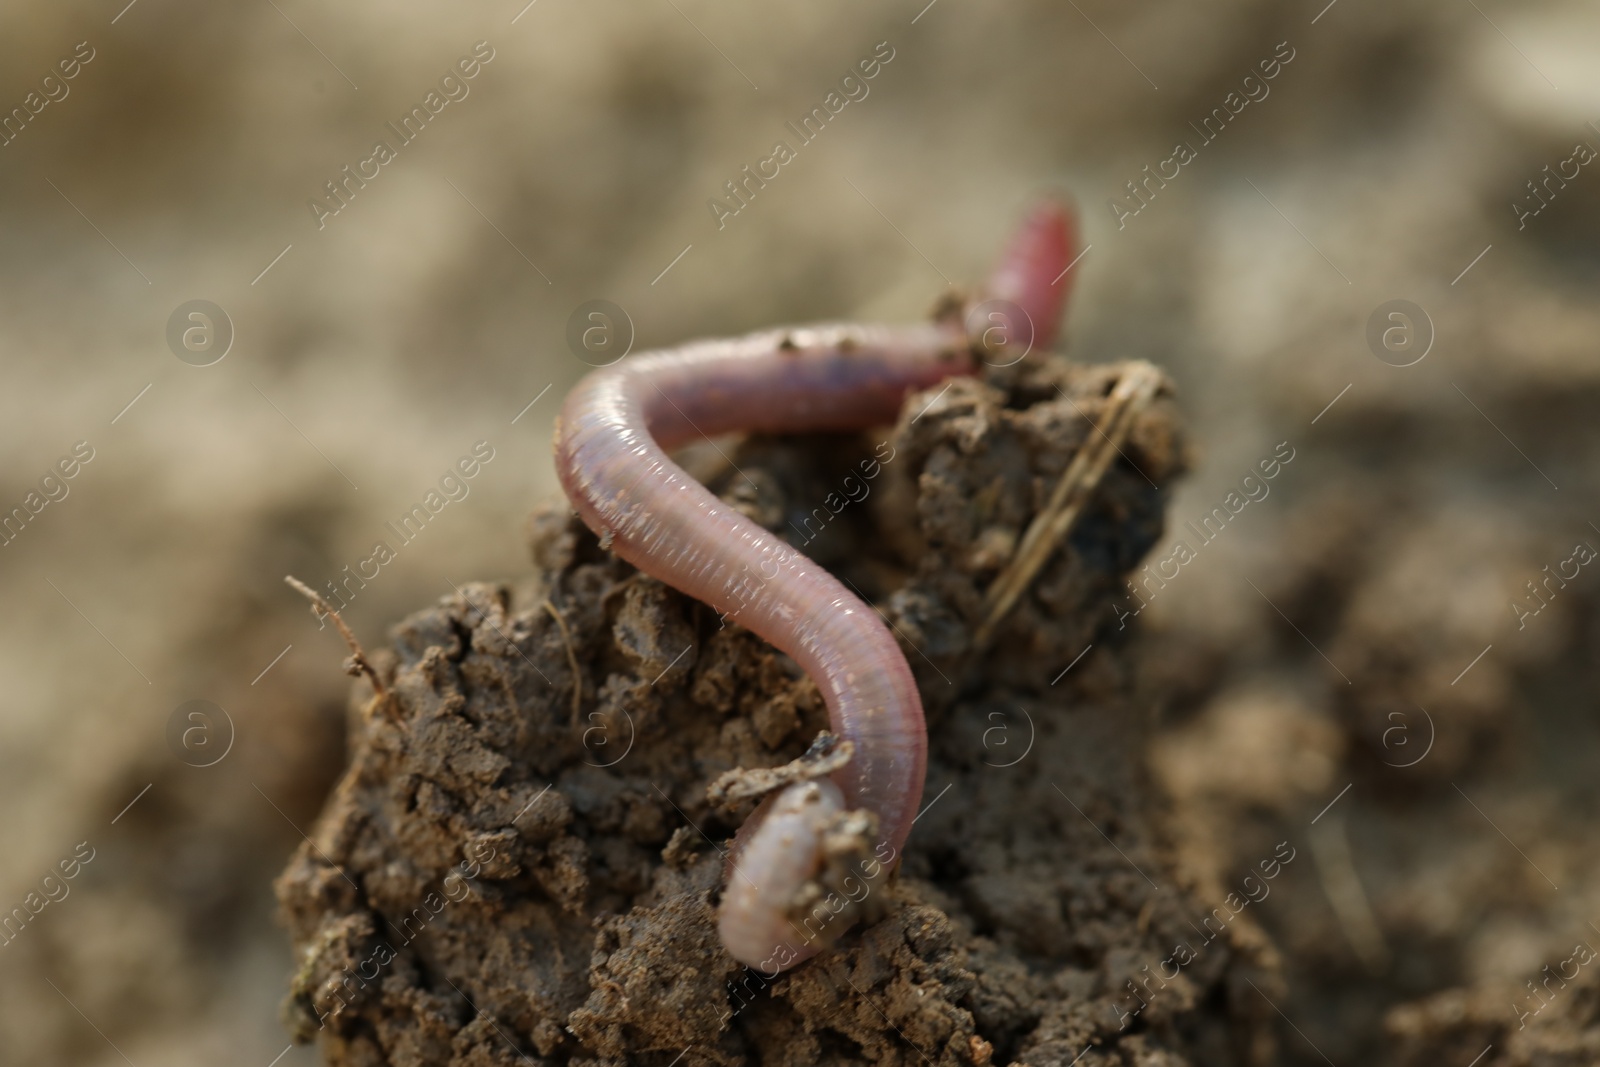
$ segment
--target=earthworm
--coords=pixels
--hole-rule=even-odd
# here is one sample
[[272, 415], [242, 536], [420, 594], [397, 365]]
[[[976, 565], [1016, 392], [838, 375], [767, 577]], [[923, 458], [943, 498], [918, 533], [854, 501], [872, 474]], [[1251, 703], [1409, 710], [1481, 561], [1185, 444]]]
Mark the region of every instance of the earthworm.
[[[819, 686], [835, 734], [854, 743], [853, 760], [827, 780], [791, 785], [758, 808], [736, 837], [718, 923], [724, 946], [737, 961], [775, 973], [816, 953], [788, 919], [789, 905], [820, 868], [823, 825], [845, 808], [874, 813], [887, 867], [898, 857], [917, 814], [924, 783], [927, 743], [920, 697], [905, 657], [879, 615], [812, 560], [722, 502], [670, 459], [667, 452], [691, 441], [732, 432], [790, 433], [857, 430], [894, 423], [906, 396], [956, 375], [974, 375], [984, 354], [965, 322], [976, 308], [970, 304], [931, 323], [900, 326], [833, 324], [783, 328], [735, 339], [701, 341], [638, 356], [589, 374], [568, 394], [555, 427], [555, 460], [562, 487], [583, 522], [620, 558], [743, 625], [792, 657]], [[1049, 345], [1068, 289], [1062, 278], [1076, 234], [1067, 209], [1045, 203], [1024, 224], [992, 277], [990, 296], [1011, 302], [1032, 321], [1032, 345]], [[1000, 307], [1006, 326], [1018, 325], [1010, 308]]]

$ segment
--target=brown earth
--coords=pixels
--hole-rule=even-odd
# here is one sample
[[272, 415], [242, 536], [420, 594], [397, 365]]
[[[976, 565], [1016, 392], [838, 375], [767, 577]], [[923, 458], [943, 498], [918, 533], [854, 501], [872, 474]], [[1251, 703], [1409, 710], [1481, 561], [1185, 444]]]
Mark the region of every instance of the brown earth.
[[[614, 558], [562, 507], [539, 512], [533, 523], [534, 574], [510, 587], [476, 583], [402, 623], [382, 661], [392, 699], [364, 698], [352, 725], [353, 762], [314, 832], [277, 885], [301, 962], [285, 1012], [300, 1040], [320, 1039], [328, 1064], [607, 1064], [1024, 1063], [1031, 1065], [1270, 1062], [1272, 1043], [1262, 991], [1278, 991], [1277, 958], [1248, 915], [1195, 932], [1221, 893], [1211, 873], [1184, 867], [1163, 841], [1139, 757], [1154, 719], [1148, 694], [1138, 694], [1110, 595], [1160, 534], [1166, 487], [1184, 465], [1170, 402], [1147, 409], [1079, 524], [982, 656], [970, 646], [983, 591], [1096, 419], [1119, 369], [1052, 362], [989, 384], [960, 380], [923, 416], [937, 392], [909, 398], [898, 426], [883, 439], [800, 438], [746, 441], [708, 482], [727, 500], [792, 540], [867, 593], [897, 630], [926, 698], [931, 750], [925, 810], [881, 920], [848, 933], [835, 949], [769, 982], [722, 951], [713, 925], [726, 845], [739, 822], [706, 803], [706, 785], [729, 768], [774, 766], [800, 755], [827, 720], [814, 685], [761, 640]], [[810, 527], [792, 525], [872, 455], [884, 461], [871, 494]], [[1193, 960], [1170, 982], [1150, 978], [1179, 942], [1195, 945]], [[1143, 980], [1147, 1009], [1128, 989]]]
[[[0, 952], [0, 1042], [9, 1063], [311, 1066], [321, 1054], [288, 1044], [276, 1012], [293, 965], [269, 887], [347, 764], [338, 646], [280, 581], [287, 571], [323, 588], [474, 441], [488, 438], [503, 457], [345, 613], [366, 637], [470, 577], [515, 576], [527, 506], [555, 491], [547, 448], [554, 403], [586, 368], [562, 340], [573, 309], [597, 295], [625, 305], [645, 347], [809, 318], [909, 319], [945, 281], [983, 277], [997, 243], [1041, 187], [1070, 188], [1084, 205], [1087, 254], [1066, 329], [1074, 360], [1137, 356], [1161, 363], [1182, 394], [1194, 471], [1175, 487], [1155, 564], [1281, 440], [1299, 450], [1288, 470], [1134, 620], [1140, 647], [1124, 647], [1154, 772], [1125, 812], [1215, 880], [1214, 906], [1284, 840], [1299, 856], [1247, 912], [1276, 947], [1286, 990], [1268, 1019], [1284, 1066], [1586, 1064], [1588, 967], [1566, 984], [1547, 978], [1600, 923], [1600, 865], [1596, 865], [1600, 586], [1587, 566], [1522, 630], [1507, 607], [1600, 524], [1600, 359], [1600, 181], [1590, 165], [1524, 228], [1513, 207], [1600, 122], [1600, 9], [1582, 0], [1421, 0], [1406, 4], [1023, 0], [1012, 6], [818, 3], [772, 11], [701, 0], [627, 7], [502, 3], [325, 5], [16, 4], [0, 15], [4, 107], [13, 107], [81, 39], [99, 54], [0, 158], [3, 494], [14, 506], [73, 442], [88, 439], [98, 458], [0, 557], [4, 906], [15, 910], [82, 841], [96, 858]], [[305, 203], [480, 37], [499, 51], [476, 86], [324, 231]], [[871, 90], [722, 231], [705, 204], [883, 39], [899, 52]], [[1105, 205], [1171, 152], [1283, 40], [1298, 58], [1124, 228]], [[163, 335], [175, 307], [200, 296], [222, 304], [238, 329], [232, 354], [209, 368], [179, 362]], [[1438, 333], [1428, 358], [1404, 369], [1373, 357], [1363, 331], [1376, 307], [1399, 296], [1423, 305]], [[200, 697], [232, 714], [238, 741], [219, 765], [195, 768], [165, 737], [174, 708]], [[971, 728], [980, 761], [1007, 762], [994, 707]], [[962, 794], [954, 788], [917, 825], [922, 836]], [[1051, 695], [1113, 647], [1100, 641]]]

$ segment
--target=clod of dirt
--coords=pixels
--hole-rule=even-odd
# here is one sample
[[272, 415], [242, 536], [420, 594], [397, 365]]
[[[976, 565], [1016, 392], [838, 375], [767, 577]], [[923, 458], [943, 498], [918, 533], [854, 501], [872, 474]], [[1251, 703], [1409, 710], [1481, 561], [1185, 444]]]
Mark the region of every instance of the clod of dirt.
[[301, 962], [284, 1009], [298, 1039], [318, 1041], [329, 1065], [907, 1064], [1154, 1065], [1265, 1062], [1272, 1050], [1264, 998], [1278, 989], [1275, 958], [1247, 912], [1209, 879], [1182, 871], [1160, 839], [1141, 765], [1151, 714], [1133, 702], [1126, 640], [1110, 598], [1161, 532], [1165, 490], [1184, 463], [1170, 400], [1147, 408], [1076, 526], [980, 656], [971, 644], [987, 588], [1097, 419], [1120, 368], [1045, 361], [908, 399], [898, 426], [879, 435], [745, 440], [721, 468], [696, 471], [717, 492], [832, 569], [884, 612], [916, 673], [928, 711], [931, 755], [923, 809], [897, 878], [873, 889], [877, 920], [844, 930], [831, 950], [775, 978], [738, 966], [718, 944], [714, 920], [729, 839], [757, 800], [740, 800], [731, 816], [707, 800], [707, 786], [734, 768], [774, 768], [800, 757], [827, 722], [815, 686], [767, 644], [612, 557], [561, 508], [533, 519], [535, 574], [515, 588], [476, 583], [396, 628], [392, 655], [378, 655], [396, 714], [353, 723], [352, 762], [314, 832], [278, 881], [279, 900]]
[[706, 798], [711, 805], [721, 808], [734, 808], [739, 801], [755, 797], [763, 797], [788, 785], [827, 776], [847, 765], [855, 753], [855, 743], [848, 740], [841, 741], [828, 732], [822, 732], [806, 752], [793, 761], [776, 768], [739, 768], [726, 772], [707, 787]]

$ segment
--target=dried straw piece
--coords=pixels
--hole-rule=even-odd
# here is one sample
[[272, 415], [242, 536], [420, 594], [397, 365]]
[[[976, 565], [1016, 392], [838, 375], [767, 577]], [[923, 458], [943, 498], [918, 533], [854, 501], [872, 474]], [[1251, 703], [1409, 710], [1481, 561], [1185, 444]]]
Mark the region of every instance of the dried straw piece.
[[350, 649], [351, 655], [343, 665], [345, 673], [354, 676], [365, 675], [369, 680], [380, 703], [386, 712], [392, 712], [389, 694], [377, 671], [368, 658], [356, 637], [337, 611], [316, 591], [293, 576], [285, 576], [285, 583], [310, 600], [312, 614], [320, 621], [324, 618], [330, 618]]
[[1045, 508], [1031, 522], [1016, 552], [988, 590], [985, 600], [986, 616], [975, 637], [975, 648], [986, 648], [998, 626], [1071, 529], [1141, 413], [1157, 393], [1165, 379], [1158, 369], [1145, 361], [1131, 362], [1105, 401], [1104, 427], [1089, 423], [1096, 432], [1077, 452], [1055, 487]]
[[571, 723], [577, 725], [581, 712], [582, 700], [582, 676], [573, 645], [570, 631], [562, 615], [550, 599], [546, 598], [543, 602], [543, 606], [555, 623], [561, 635], [573, 680], [572, 712]]

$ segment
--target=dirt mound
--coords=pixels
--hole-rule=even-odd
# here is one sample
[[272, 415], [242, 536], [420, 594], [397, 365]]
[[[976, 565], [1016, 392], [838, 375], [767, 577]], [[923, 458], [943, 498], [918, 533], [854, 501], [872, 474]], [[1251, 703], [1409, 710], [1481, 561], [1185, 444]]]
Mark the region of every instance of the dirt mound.
[[924, 811], [877, 921], [847, 932], [832, 951], [774, 979], [741, 967], [722, 951], [713, 928], [726, 844], [751, 804], [730, 819], [705, 801], [706, 785], [729, 768], [775, 766], [801, 754], [827, 721], [816, 687], [763, 641], [612, 557], [562, 508], [533, 520], [534, 577], [515, 588], [475, 584], [406, 621], [378, 660], [392, 690], [353, 724], [353, 763], [312, 836], [277, 885], [302, 964], [285, 1009], [299, 1038], [320, 1040], [328, 1063], [945, 1063], [1264, 1062], [1270, 1050], [1265, 1003], [1248, 988], [1274, 989], [1276, 964], [1240, 899], [1177, 869], [1155, 830], [1140, 759], [1152, 713], [1136, 698], [1113, 594], [1160, 533], [1166, 486], [1182, 470], [1182, 447], [1166, 400], [1143, 412], [1088, 509], [985, 652], [971, 646], [985, 590], [1100, 415], [1120, 369], [1051, 363], [910, 398], [897, 428], [878, 437], [749, 439], [724, 462], [695, 470], [726, 500], [789, 538], [878, 603], [899, 636], [925, 695], [932, 744]]

